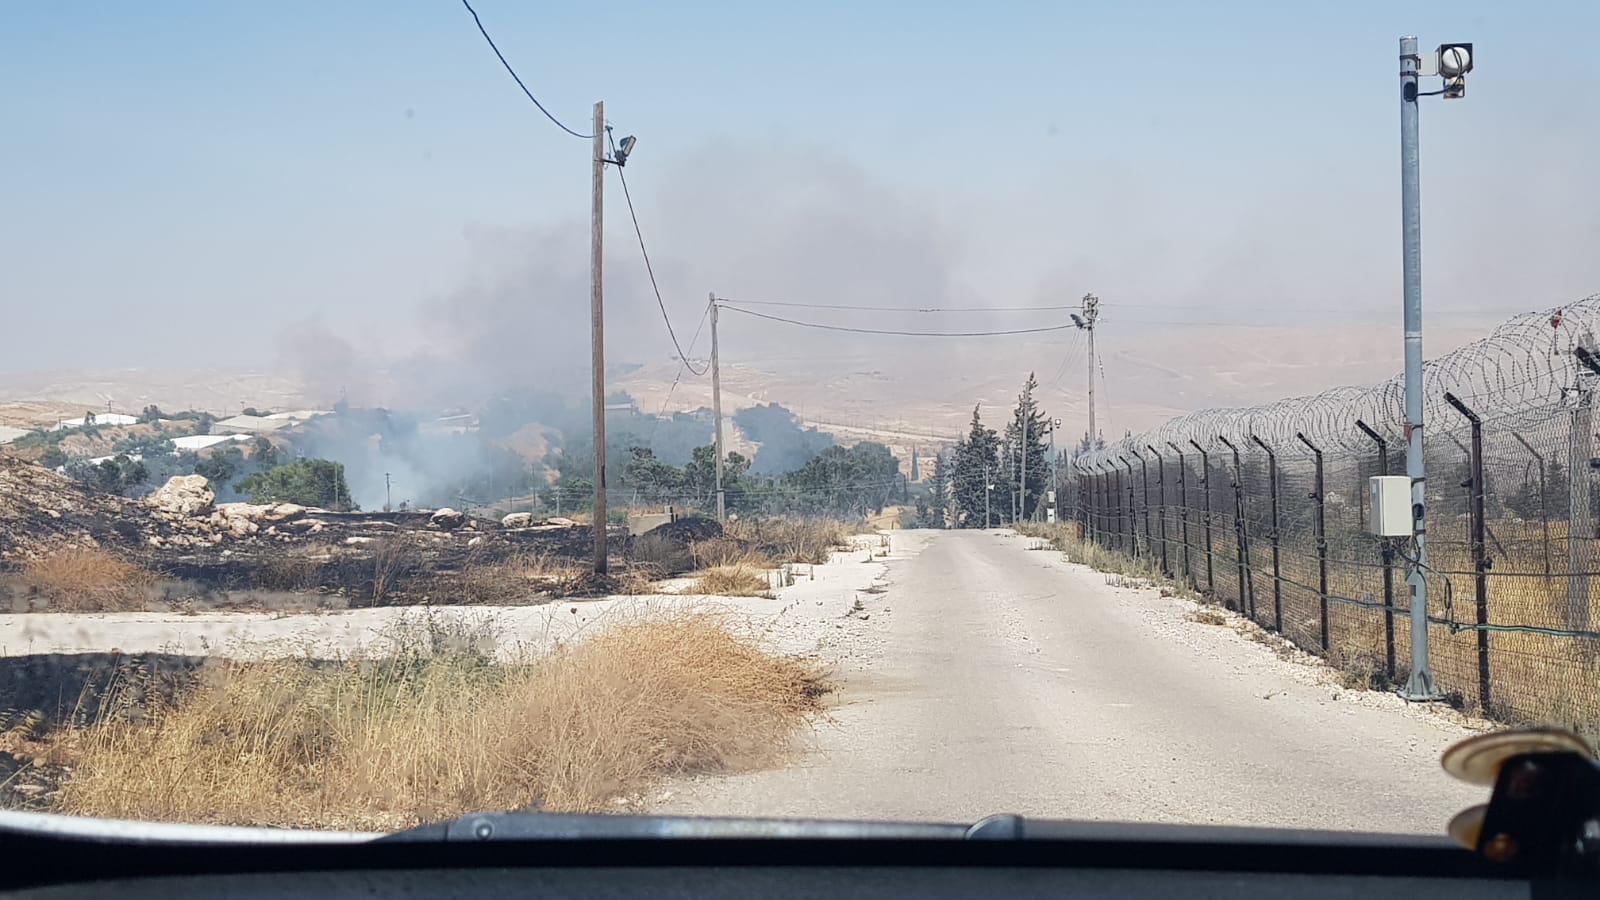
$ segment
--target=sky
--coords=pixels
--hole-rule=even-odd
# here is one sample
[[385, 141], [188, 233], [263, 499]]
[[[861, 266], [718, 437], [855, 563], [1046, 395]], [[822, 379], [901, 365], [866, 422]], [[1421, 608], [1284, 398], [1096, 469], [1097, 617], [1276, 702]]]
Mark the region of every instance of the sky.
[[[1591, 149], [1600, 144], [1600, 74], [1563, 41], [1600, 32], [1600, 6], [1589, 3], [932, 3], [474, 2], [478, 14], [526, 83], [557, 118], [585, 133], [597, 99], [618, 133], [639, 136], [625, 173], [667, 307], [686, 344], [708, 297], [916, 306], [1050, 306], [1098, 293], [1105, 322], [1136, 342], [1139, 330], [1243, 324], [1398, 322], [1400, 296], [1397, 37], [1475, 42], [1477, 62], [1464, 101], [1424, 100], [1422, 130], [1426, 322], [1491, 321], [1600, 292], [1600, 184]], [[10, 325], [0, 340], [0, 371], [123, 366], [280, 367], [349, 384], [364, 368], [431, 359], [430, 378], [470, 390], [505, 379], [581, 375], [587, 360], [590, 145], [552, 126], [506, 76], [460, 2], [66, 2], [0, 4], [0, 293]], [[672, 355], [613, 170], [605, 195], [608, 356], [658, 362]], [[943, 354], [961, 364], [993, 351], [806, 331], [746, 319], [730, 326], [724, 353], [751, 362], [826, 353]], [[815, 313], [814, 320], [879, 327], [1004, 328], [1059, 323], [1060, 311], [955, 317]]]

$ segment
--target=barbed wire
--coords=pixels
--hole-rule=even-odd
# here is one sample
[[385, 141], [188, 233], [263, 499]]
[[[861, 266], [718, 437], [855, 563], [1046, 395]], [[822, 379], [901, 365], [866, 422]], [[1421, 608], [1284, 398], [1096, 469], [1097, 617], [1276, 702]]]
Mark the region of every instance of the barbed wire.
[[[1600, 328], [1600, 293], [1570, 304], [1516, 315], [1484, 337], [1424, 364], [1424, 422], [1431, 435], [1466, 429], [1467, 421], [1445, 398], [1447, 391], [1503, 432], [1536, 427], [1570, 404], [1585, 369], [1574, 353], [1580, 345], [1594, 351]], [[1355, 424], [1359, 420], [1373, 429], [1394, 452], [1405, 445], [1404, 383], [1401, 375], [1369, 387], [1340, 386], [1312, 395], [1278, 400], [1253, 407], [1200, 410], [1168, 421], [1144, 433], [1126, 437], [1079, 456], [1076, 461], [1083, 468], [1119, 463], [1120, 458], [1138, 456], [1150, 445], [1167, 454], [1174, 443], [1185, 453], [1196, 452], [1191, 440], [1210, 452], [1228, 452], [1222, 439], [1259, 454], [1251, 438], [1258, 437], [1281, 456], [1308, 456], [1312, 453], [1299, 436], [1327, 454], [1370, 453], [1376, 443]]]

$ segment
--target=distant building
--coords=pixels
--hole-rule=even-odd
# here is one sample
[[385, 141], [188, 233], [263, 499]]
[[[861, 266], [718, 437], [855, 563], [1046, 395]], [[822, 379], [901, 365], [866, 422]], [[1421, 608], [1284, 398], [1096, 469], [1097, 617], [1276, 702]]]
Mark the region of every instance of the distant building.
[[[125, 426], [137, 424], [140, 420], [136, 416], [108, 412], [95, 414], [92, 418], [92, 424], [99, 426]], [[72, 419], [62, 420], [48, 430], [56, 431], [83, 427], [86, 423], [86, 419], [82, 417]]]
[[11, 442], [30, 433], [29, 429], [18, 428], [0, 425], [0, 444], [6, 444]]
[[246, 441], [251, 439], [250, 434], [237, 433], [233, 434], [220, 434], [188, 435], [170, 439], [177, 450], [196, 451], [230, 441]]
[[267, 434], [291, 426], [296, 421], [288, 418], [275, 418], [260, 416], [239, 415], [212, 423], [211, 431], [215, 435], [246, 434]]
[[479, 424], [477, 416], [469, 413], [444, 416], [430, 421], [421, 423], [418, 430], [421, 434], [436, 436], [454, 434], [465, 434], [477, 431]]

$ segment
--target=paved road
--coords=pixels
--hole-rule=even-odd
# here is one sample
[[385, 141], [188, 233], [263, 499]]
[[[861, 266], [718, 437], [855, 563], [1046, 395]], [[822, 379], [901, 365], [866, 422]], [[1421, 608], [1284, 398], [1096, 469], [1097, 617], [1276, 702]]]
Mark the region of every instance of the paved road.
[[1450, 814], [1484, 799], [1482, 792], [1450, 781], [1438, 768], [1439, 751], [1468, 732], [1447, 717], [1385, 695], [1341, 690], [1319, 669], [1281, 659], [1231, 629], [1187, 620], [1184, 601], [1107, 585], [1105, 575], [1066, 563], [1058, 552], [1028, 549], [1030, 540], [1006, 533], [928, 532], [919, 553], [889, 562], [885, 593], [862, 595], [870, 621], [852, 623], [855, 645], [841, 657], [839, 707], [793, 764], [780, 770], [677, 782], [655, 811], [693, 814], [961, 820], [996, 812], [1072, 818], [1283, 826], [1440, 833]]

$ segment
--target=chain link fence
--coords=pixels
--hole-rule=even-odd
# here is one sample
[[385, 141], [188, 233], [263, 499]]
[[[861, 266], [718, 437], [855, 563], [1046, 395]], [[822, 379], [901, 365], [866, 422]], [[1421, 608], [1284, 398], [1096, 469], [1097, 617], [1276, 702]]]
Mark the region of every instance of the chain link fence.
[[[1593, 409], [1600, 368], [1592, 355], [1600, 328], [1599, 294], [1566, 307], [1518, 316], [1480, 340], [1425, 366], [1427, 542], [1430, 586], [1428, 618], [1432, 671], [1441, 690], [1462, 707], [1512, 722], [1553, 722], [1594, 731], [1600, 724], [1600, 633], [1595, 630], [1600, 459]], [[1146, 558], [1169, 575], [1374, 684], [1403, 684], [1409, 671], [1410, 631], [1406, 562], [1416, 546], [1408, 539], [1376, 537], [1367, 531], [1369, 476], [1405, 473], [1403, 386], [1398, 377], [1373, 388], [1343, 388], [1251, 408], [1200, 411], [1074, 459], [1070, 500], [1086, 537], [1106, 547]]]

